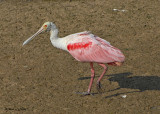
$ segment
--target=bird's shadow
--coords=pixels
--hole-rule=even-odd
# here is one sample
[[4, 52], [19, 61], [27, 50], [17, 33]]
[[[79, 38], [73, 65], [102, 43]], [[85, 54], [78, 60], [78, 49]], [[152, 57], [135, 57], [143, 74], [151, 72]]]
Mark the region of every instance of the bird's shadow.
[[[117, 96], [123, 94], [137, 92], [142, 92], [146, 90], [160, 90], [160, 76], [133, 76], [132, 73], [128, 72], [124, 72], [126, 73], [113, 74], [109, 75], [104, 75], [109, 77], [109, 79], [108, 80], [112, 82], [117, 82], [119, 85], [119, 87], [115, 89], [109, 91], [113, 91], [118, 90], [122, 88], [137, 89], [139, 89], [139, 91], [136, 90], [135, 92], [135, 90], [131, 92], [119, 93], [109, 96], [105, 97], [107, 98], [114, 97], [112, 96]], [[77, 79], [80, 80], [90, 79], [90, 77], [82, 77], [80, 78]]]

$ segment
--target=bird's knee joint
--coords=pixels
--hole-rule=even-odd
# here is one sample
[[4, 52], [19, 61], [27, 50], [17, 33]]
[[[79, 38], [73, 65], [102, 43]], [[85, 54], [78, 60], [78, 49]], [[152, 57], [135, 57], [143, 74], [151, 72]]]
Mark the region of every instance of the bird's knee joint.
[[91, 69], [91, 72], [94, 73], [95, 72], [94, 69]]
[[105, 65], [104, 70], [107, 70], [107, 67]]

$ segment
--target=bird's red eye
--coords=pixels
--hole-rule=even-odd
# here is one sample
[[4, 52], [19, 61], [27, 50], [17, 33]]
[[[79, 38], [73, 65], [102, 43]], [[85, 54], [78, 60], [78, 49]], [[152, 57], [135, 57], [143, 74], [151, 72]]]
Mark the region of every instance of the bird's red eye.
[[47, 25], [44, 26], [47, 27]]

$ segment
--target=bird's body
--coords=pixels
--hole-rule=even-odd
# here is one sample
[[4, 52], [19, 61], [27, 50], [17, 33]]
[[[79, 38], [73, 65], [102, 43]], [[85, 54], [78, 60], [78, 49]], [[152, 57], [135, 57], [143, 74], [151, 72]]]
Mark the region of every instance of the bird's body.
[[51, 35], [50, 39], [53, 45], [54, 46], [63, 50], [67, 51], [77, 60], [83, 62], [88, 62], [105, 63], [109, 63], [107, 64], [114, 63], [123, 62], [124, 60], [124, 56], [120, 50], [114, 47], [108, 42], [107, 41], [102, 39], [97, 36], [94, 35], [88, 31], [86, 31], [69, 35], [63, 38], [53, 37], [52, 34], [54, 34], [54, 31], [51, 30]]
[[98, 80], [97, 83], [98, 88], [100, 88], [100, 81], [107, 69], [107, 67], [103, 64], [106, 63], [110, 65], [119, 66], [123, 63], [125, 58], [122, 52], [117, 48], [113, 47], [110, 43], [105, 40], [100, 38], [101, 37], [96, 36], [91, 33], [87, 31], [82, 32], [69, 35], [63, 38], [59, 38], [58, 35], [58, 30], [56, 27], [56, 25], [51, 22], [46, 22], [36, 34], [35, 34], [27, 40], [25, 41], [23, 45], [29, 42], [34, 37], [41, 32], [45, 31], [43, 30], [45, 29], [50, 31], [50, 39], [53, 46], [69, 52], [75, 59], [82, 62], [86, 62], [90, 63], [91, 67], [91, 73], [92, 71], [90, 84], [88, 90], [85, 94], [90, 94], [91, 88], [93, 82], [94, 76], [95, 75], [93, 67], [93, 63], [97, 63], [101, 66], [104, 67], [104, 71]]

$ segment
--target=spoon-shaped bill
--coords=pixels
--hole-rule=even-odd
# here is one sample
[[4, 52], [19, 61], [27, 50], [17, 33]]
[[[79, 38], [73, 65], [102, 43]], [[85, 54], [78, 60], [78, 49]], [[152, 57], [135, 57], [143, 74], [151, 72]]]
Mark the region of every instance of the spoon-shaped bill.
[[23, 42], [23, 46], [28, 43], [36, 36], [45, 30], [41, 27], [35, 34], [30, 37], [25, 41]]

